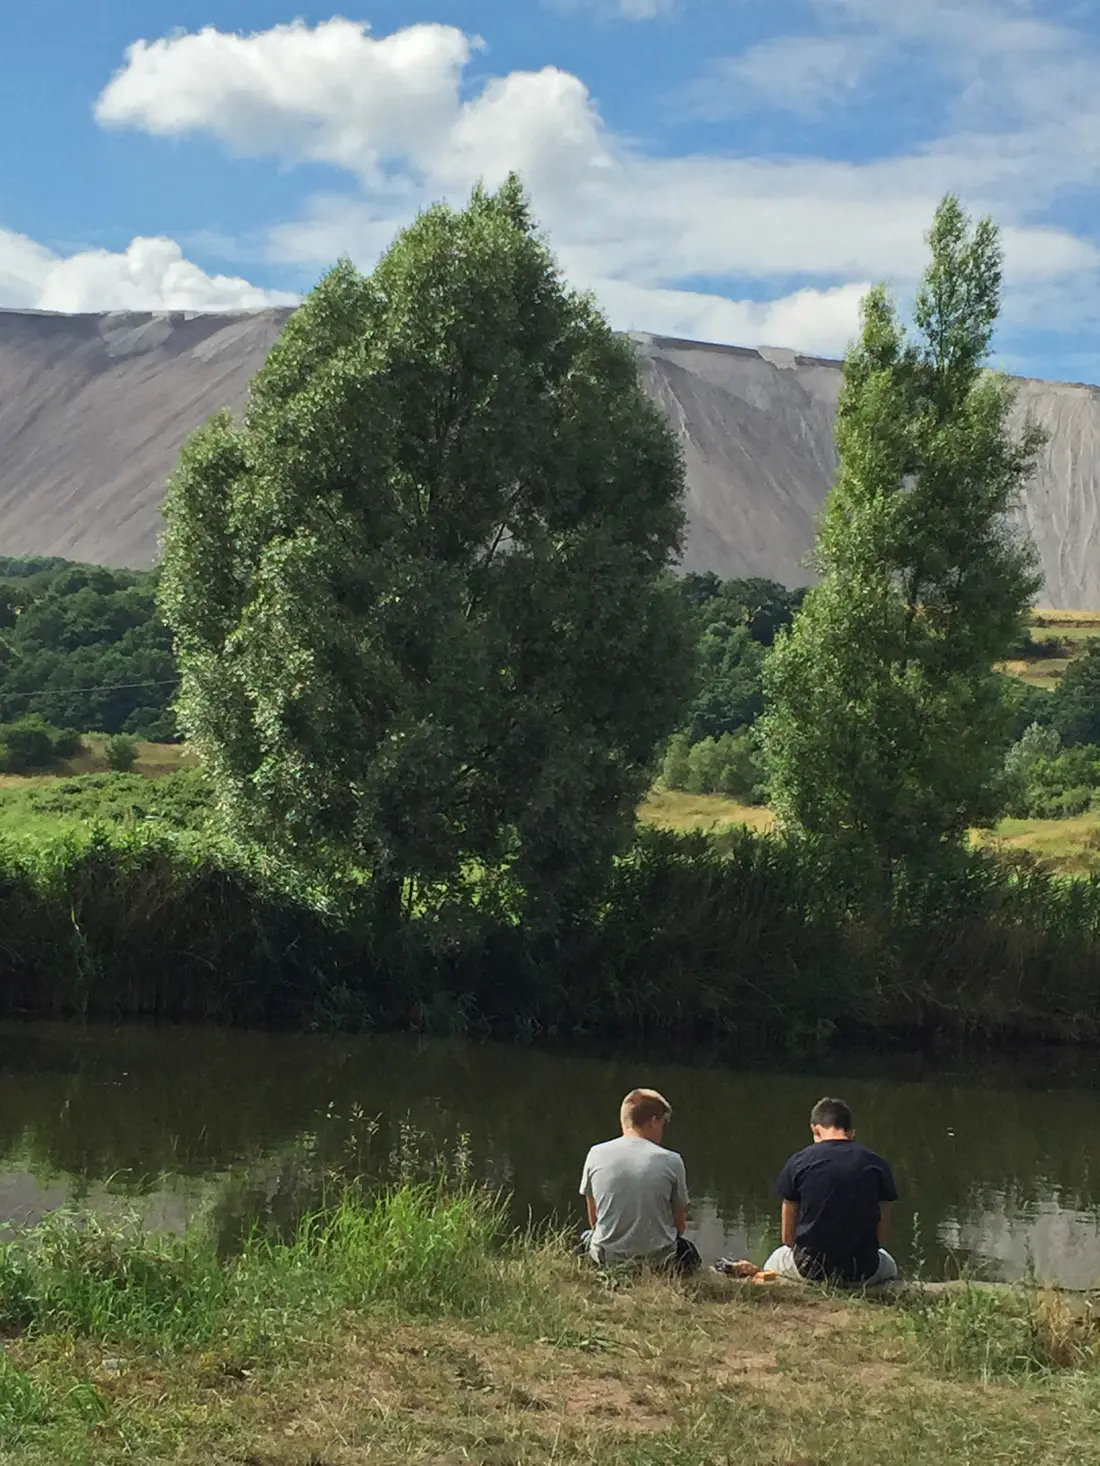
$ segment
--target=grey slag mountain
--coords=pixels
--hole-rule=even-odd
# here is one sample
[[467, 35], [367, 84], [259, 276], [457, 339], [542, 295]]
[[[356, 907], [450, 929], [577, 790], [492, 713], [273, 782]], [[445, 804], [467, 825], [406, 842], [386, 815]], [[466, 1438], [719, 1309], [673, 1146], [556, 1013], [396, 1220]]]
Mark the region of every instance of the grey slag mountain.
[[[123, 313], [72, 316], [0, 311], [0, 548], [6, 554], [52, 554], [122, 566], [147, 566], [155, 558], [164, 484], [186, 435], [219, 407], [243, 405], [248, 386], [289, 315], [286, 309], [243, 314]], [[815, 520], [837, 466], [832, 431], [841, 378], [839, 363], [786, 351], [715, 346], [633, 332], [643, 380], [682, 438], [688, 477], [688, 528], [683, 567], [726, 575], [763, 575], [793, 586], [810, 578], [804, 561], [813, 539]], [[1016, 409], [1047, 427], [1051, 440], [1021, 509], [1040, 553], [1046, 583], [1039, 599], [1051, 607], [1095, 609], [1100, 599], [1100, 387], [1022, 380]]]

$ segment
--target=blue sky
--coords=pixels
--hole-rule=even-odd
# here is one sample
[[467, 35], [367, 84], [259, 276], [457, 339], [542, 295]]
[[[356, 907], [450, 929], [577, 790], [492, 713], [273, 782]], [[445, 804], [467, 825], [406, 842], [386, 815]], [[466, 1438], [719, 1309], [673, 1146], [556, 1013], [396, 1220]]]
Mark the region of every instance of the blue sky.
[[491, 183], [518, 166], [570, 279], [595, 290], [617, 327], [838, 354], [855, 328], [866, 284], [885, 277], [904, 300], [923, 262], [922, 236], [938, 198], [949, 188], [1003, 224], [1008, 265], [999, 362], [1027, 374], [1100, 381], [1100, 0], [489, 0], [376, 0], [345, 9], [259, 0], [34, 0], [2, 7], [0, 112], [7, 136], [0, 195], [0, 304], [55, 309], [228, 309], [295, 299], [343, 252], [366, 268], [417, 209], [437, 197], [461, 201], [479, 177]]

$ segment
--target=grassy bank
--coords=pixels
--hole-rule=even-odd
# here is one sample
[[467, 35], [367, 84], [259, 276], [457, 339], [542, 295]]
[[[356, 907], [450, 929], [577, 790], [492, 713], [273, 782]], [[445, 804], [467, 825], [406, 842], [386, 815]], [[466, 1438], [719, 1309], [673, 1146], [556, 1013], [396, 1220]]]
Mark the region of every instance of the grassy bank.
[[842, 1466], [926, 1466], [930, 1463], [1054, 1466], [1091, 1457], [1100, 1398], [1100, 1354], [1091, 1318], [1039, 1294], [968, 1291], [893, 1303], [736, 1284], [709, 1275], [683, 1285], [650, 1276], [607, 1277], [571, 1260], [558, 1240], [503, 1235], [500, 1208], [481, 1192], [428, 1184], [399, 1186], [372, 1203], [352, 1199], [307, 1220], [289, 1242], [251, 1240], [235, 1258], [220, 1259], [204, 1232], [170, 1240], [116, 1232], [62, 1217], [7, 1247], [0, 1257], [0, 1303], [9, 1336], [0, 1367], [0, 1460], [25, 1466], [112, 1466], [124, 1462], [277, 1466], [477, 1462], [489, 1466], [700, 1466], [830, 1462]]

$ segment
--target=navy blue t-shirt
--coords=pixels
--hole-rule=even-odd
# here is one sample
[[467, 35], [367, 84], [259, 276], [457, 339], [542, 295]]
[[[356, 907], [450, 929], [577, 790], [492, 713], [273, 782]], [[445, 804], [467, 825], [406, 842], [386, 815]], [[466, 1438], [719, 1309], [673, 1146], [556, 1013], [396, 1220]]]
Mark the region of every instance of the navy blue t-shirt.
[[828, 1140], [814, 1143], [792, 1156], [781, 1172], [776, 1189], [782, 1199], [799, 1205], [794, 1253], [797, 1270], [806, 1278], [858, 1282], [874, 1275], [878, 1267], [877, 1230], [881, 1203], [897, 1201], [897, 1192], [891, 1168], [885, 1160], [853, 1140]]

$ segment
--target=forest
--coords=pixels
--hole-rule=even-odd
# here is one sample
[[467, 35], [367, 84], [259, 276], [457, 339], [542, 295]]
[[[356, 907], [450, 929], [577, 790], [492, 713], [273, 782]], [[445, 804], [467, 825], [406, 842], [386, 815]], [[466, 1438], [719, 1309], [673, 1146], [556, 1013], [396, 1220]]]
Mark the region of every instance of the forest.
[[165, 742], [178, 736], [172, 705], [178, 678], [171, 637], [156, 610], [156, 573], [76, 564], [62, 559], [0, 557], [0, 724], [9, 725], [31, 716], [56, 729], [119, 734]]

